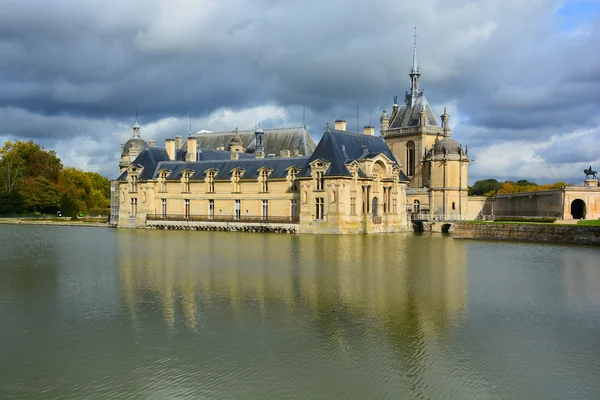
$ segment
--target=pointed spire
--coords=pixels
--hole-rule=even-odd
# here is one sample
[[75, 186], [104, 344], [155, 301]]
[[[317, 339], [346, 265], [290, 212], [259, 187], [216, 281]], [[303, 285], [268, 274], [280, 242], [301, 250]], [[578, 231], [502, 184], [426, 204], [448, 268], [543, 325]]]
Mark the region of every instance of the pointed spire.
[[133, 137], [136, 138], [140, 138], [140, 126], [138, 123], [138, 106], [136, 102], [136, 116], [135, 123], [133, 126]]
[[410, 95], [411, 99], [411, 106], [414, 106], [416, 99], [419, 94], [419, 86], [420, 70], [418, 65], [417, 56], [417, 40], [416, 27], [415, 25], [413, 56], [413, 64], [409, 74], [411, 81]]
[[418, 73], [419, 69], [418, 67], [417, 56], [417, 40], [416, 25], [414, 28], [414, 39], [413, 58], [413, 63], [411, 73]]

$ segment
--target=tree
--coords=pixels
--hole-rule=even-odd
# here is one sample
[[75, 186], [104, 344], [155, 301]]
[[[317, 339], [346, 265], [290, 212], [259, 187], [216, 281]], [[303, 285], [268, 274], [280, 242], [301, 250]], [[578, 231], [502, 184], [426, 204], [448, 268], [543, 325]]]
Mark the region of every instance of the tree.
[[54, 212], [59, 203], [59, 199], [57, 185], [42, 175], [36, 177], [27, 177], [22, 184], [19, 191], [23, 199], [23, 204], [29, 209], [33, 209], [36, 213], [38, 210]]
[[469, 189], [469, 196], [492, 196], [495, 192], [501, 188], [503, 184], [495, 179], [487, 179], [485, 180], [479, 180], [474, 183]]
[[17, 184], [24, 174], [25, 165], [24, 161], [21, 157], [16, 148], [16, 142], [6, 141], [0, 152], [0, 180], [2, 183], [2, 188], [5, 193], [12, 193], [16, 188]]

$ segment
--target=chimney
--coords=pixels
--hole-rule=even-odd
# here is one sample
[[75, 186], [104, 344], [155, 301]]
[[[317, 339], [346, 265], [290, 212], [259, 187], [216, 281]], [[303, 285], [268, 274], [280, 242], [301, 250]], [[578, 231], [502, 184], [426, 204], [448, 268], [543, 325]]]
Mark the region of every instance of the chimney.
[[280, 157], [283, 158], [287, 158], [291, 157], [291, 153], [290, 150], [286, 149], [280, 151]]
[[300, 156], [299, 155], [299, 150], [297, 149], [296, 148], [293, 152], [293, 156], [296, 157]]
[[182, 148], [182, 136], [175, 136], [175, 147], [177, 150]]
[[194, 137], [188, 137], [187, 140], [187, 148], [186, 161], [191, 162], [196, 162], [197, 160], [197, 139]]
[[169, 158], [169, 160], [174, 161], [175, 159], [175, 139], [166, 139], [165, 143], [165, 147]]
[[235, 151], [231, 151], [230, 154], [230, 159], [233, 160], [238, 160], [239, 158], [239, 152]]
[[334, 124], [334, 128], [335, 130], [346, 131], [346, 121], [344, 120], [336, 120]]
[[156, 146], [156, 141], [154, 140], [150, 140], [149, 143], [149, 147], [151, 148], [155, 148]]
[[364, 126], [363, 131], [365, 135], [369, 135], [374, 136], [375, 132], [375, 128], [372, 126]]

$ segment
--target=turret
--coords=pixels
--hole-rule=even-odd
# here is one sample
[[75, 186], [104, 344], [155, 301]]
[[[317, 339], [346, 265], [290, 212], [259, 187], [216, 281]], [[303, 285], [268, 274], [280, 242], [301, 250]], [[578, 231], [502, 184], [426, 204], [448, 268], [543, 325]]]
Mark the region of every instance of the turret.
[[388, 130], [389, 126], [389, 121], [390, 121], [385, 109], [384, 109], [381, 117], [380, 118], [380, 134], [382, 137], [385, 136], [385, 132]]
[[255, 132], [255, 157], [258, 158], [264, 158], [264, 150], [265, 152], [264, 145], [264, 131], [259, 127]]
[[444, 108], [444, 112], [441, 116], [442, 126], [444, 134], [444, 137], [450, 137], [451, 135], [451, 129], [449, 124], [449, 120], [450, 116], [446, 111], [446, 108]]

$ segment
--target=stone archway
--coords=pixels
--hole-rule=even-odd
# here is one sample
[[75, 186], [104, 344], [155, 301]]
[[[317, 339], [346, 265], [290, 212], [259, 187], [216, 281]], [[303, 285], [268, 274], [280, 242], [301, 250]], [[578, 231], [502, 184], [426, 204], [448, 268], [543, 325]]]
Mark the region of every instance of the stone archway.
[[571, 206], [571, 215], [573, 219], [585, 219], [586, 213], [586, 205], [584, 201], [580, 199], [576, 199], [572, 201]]

